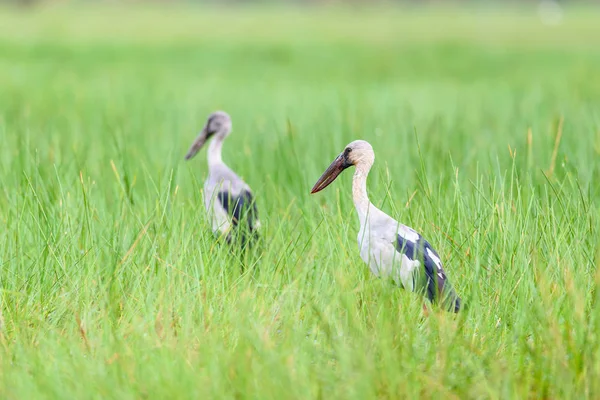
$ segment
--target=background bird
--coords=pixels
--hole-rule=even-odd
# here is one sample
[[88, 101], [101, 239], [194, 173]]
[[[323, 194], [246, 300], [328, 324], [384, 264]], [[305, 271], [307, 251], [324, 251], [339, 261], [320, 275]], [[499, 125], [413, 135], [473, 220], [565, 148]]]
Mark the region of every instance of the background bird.
[[342, 171], [351, 166], [356, 166], [352, 187], [353, 199], [360, 223], [358, 241], [361, 257], [376, 276], [390, 276], [396, 283], [411, 291], [423, 292], [430, 301], [440, 303], [445, 309], [457, 312], [461, 309], [461, 301], [448, 280], [443, 268], [439, 255], [423, 237], [413, 229], [398, 222], [373, 205], [369, 199], [366, 186], [367, 177], [375, 159], [372, 147], [367, 141], [357, 140], [347, 145], [345, 149], [331, 164], [315, 184], [311, 193], [319, 192], [333, 182]]
[[208, 169], [209, 173], [204, 185], [203, 198], [212, 229], [216, 235], [225, 237], [228, 243], [239, 240], [243, 247], [250, 241], [257, 238], [257, 231], [260, 226], [257, 209], [250, 187], [222, 161], [222, 147], [224, 140], [231, 132], [232, 124], [230, 116], [221, 110], [211, 114], [199, 135], [184, 158], [188, 160], [195, 156], [208, 140], [212, 138], [208, 151]]

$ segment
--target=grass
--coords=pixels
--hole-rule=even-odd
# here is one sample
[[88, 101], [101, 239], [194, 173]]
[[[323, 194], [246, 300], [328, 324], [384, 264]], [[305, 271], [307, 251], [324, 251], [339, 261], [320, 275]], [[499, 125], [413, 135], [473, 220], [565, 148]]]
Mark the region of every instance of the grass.
[[[415, 9], [411, 10], [277, 9], [120, 8], [106, 5], [93, 8], [54, 7], [28, 12], [4, 9], [0, 16], [0, 222], [0, 398], [434, 398], [598, 398], [600, 391], [599, 231], [600, 180], [600, 62], [598, 9], [568, 9], [562, 26], [544, 26], [531, 10]], [[377, 159], [368, 184], [372, 200], [386, 212], [423, 233], [443, 257], [447, 274], [470, 308], [457, 316], [436, 312], [424, 318], [420, 298], [370, 275], [357, 250], [358, 223], [351, 200], [349, 172], [320, 194], [309, 196], [310, 187], [346, 143], [360, 137], [373, 143]], [[242, 260], [212, 241], [200, 194], [206, 172], [205, 153], [186, 163], [182, 157], [210, 111], [225, 108], [232, 116], [235, 127], [224, 148], [224, 158], [255, 190], [261, 217], [263, 245]], [[240, 261], [250, 267], [242, 274]]]

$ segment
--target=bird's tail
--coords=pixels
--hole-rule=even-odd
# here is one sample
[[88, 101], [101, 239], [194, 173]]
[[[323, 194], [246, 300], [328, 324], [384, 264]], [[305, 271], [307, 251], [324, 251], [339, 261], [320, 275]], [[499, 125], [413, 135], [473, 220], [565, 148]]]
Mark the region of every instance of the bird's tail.
[[463, 308], [462, 300], [458, 295], [454, 288], [443, 274], [441, 279], [437, 274], [432, 274], [426, 273], [425, 276], [426, 281], [423, 287], [426, 296], [431, 302], [439, 305], [444, 310], [457, 313]]
[[439, 304], [446, 310], [452, 312], [457, 313], [463, 309], [462, 299], [458, 295], [453, 287], [447, 284], [440, 292], [439, 300]]

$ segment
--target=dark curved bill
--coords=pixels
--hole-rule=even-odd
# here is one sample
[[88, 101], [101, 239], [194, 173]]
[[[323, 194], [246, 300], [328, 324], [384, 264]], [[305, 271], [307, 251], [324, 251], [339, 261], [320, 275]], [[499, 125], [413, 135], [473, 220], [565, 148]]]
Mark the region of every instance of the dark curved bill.
[[186, 160], [188, 160], [195, 156], [198, 152], [203, 146], [206, 142], [209, 136], [208, 134], [207, 127], [205, 126], [190, 148], [188, 152], [185, 157]]
[[349, 166], [345, 161], [342, 154], [335, 159], [315, 184], [311, 191], [311, 195], [322, 190], [334, 181], [338, 176], [341, 172]]

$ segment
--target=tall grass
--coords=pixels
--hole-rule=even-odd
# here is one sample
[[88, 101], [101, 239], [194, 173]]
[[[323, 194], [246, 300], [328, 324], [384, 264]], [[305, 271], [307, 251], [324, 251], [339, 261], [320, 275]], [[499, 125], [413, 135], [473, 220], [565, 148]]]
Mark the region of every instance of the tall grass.
[[[279, 10], [121, 9], [105, 7], [90, 9], [49, 8], [26, 15], [4, 10], [0, 33], [0, 222], [0, 398], [431, 398], [598, 398], [600, 394], [599, 234], [600, 174], [600, 49], [592, 43], [599, 35], [598, 10], [571, 10], [562, 26], [544, 27], [533, 13], [509, 11], [476, 13], [472, 10], [420, 11]], [[313, 182], [347, 142], [360, 138], [370, 141], [377, 159], [368, 183], [372, 200], [389, 214], [423, 233], [443, 257], [448, 275], [469, 308], [458, 316], [435, 312], [425, 319], [418, 297], [371, 276], [357, 252], [358, 223], [351, 200], [349, 172], [317, 196], [308, 195]], [[250, 184], [256, 195], [263, 228], [261, 246], [243, 257], [213, 241], [200, 196], [206, 172], [205, 153], [186, 163], [182, 157], [210, 111], [227, 109], [235, 127], [224, 147], [224, 160]]]

